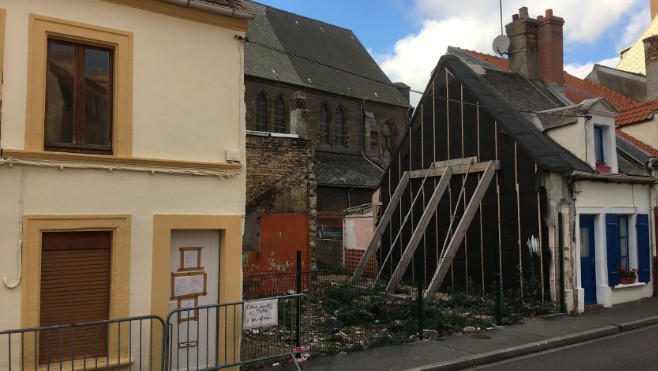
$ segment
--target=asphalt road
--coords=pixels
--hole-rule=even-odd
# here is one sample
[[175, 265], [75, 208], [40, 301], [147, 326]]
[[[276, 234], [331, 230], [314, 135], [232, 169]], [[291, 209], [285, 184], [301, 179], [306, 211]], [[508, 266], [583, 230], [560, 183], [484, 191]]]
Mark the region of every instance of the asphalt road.
[[653, 326], [627, 332], [613, 336], [582, 343], [492, 364], [476, 367], [477, 370], [497, 371], [529, 370], [536, 371], [552, 371], [556, 370], [565, 371], [593, 371], [658, 370], [658, 326]]

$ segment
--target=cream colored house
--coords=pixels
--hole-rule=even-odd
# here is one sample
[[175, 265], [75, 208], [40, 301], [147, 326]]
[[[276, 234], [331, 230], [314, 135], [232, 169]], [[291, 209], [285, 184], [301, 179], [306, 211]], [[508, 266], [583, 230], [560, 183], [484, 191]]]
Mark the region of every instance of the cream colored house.
[[[163, 317], [179, 304], [170, 292], [171, 274], [181, 268], [182, 247], [195, 247], [207, 280], [207, 294], [198, 297], [198, 305], [241, 300], [241, 250], [245, 197], [245, 120], [242, 40], [251, 17], [240, 1], [114, 0], [0, 0], [0, 66], [2, 70], [0, 148], [0, 227], [0, 329], [23, 328], [69, 322], [153, 314]], [[98, 319], [72, 309], [95, 307], [108, 308]], [[55, 283], [67, 281], [73, 288], [63, 288]]]

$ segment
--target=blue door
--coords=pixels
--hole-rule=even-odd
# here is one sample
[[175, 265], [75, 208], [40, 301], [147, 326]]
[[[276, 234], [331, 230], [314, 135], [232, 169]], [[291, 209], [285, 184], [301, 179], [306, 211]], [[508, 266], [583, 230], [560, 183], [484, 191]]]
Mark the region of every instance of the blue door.
[[593, 304], [597, 304], [596, 295], [595, 258], [594, 219], [594, 215], [580, 215], [580, 249], [581, 285], [584, 290], [584, 297], [585, 305]]

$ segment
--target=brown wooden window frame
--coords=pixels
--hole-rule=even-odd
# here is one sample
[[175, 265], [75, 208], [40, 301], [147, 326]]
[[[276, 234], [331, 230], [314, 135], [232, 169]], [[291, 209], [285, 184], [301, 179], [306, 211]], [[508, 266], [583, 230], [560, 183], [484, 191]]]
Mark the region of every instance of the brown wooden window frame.
[[[65, 45], [69, 45], [75, 48], [76, 62], [76, 73], [74, 77], [73, 108], [73, 124], [72, 143], [60, 142], [48, 142], [47, 136], [44, 135], [44, 149], [48, 151], [70, 152], [96, 154], [113, 154], [114, 100], [115, 80], [115, 52], [114, 48], [49, 37], [47, 41], [48, 52], [47, 53], [47, 65], [50, 65], [50, 47], [51, 43], [55, 43]], [[85, 116], [87, 113], [85, 110], [85, 50], [95, 50], [109, 53], [109, 84], [107, 113], [108, 127], [108, 137], [106, 145], [85, 144], [84, 139]], [[44, 132], [47, 132], [48, 113], [45, 112]], [[46, 111], [48, 106], [48, 95], [46, 92]]]

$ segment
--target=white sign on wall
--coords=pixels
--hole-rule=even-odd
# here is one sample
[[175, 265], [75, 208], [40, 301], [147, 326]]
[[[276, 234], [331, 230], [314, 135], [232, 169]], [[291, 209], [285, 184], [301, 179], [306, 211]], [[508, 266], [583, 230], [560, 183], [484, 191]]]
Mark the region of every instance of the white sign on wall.
[[262, 300], [246, 301], [244, 304], [243, 327], [244, 329], [274, 326], [278, 324], [278, 299], [272, 299], [270, 300]]

